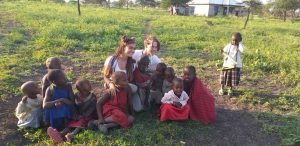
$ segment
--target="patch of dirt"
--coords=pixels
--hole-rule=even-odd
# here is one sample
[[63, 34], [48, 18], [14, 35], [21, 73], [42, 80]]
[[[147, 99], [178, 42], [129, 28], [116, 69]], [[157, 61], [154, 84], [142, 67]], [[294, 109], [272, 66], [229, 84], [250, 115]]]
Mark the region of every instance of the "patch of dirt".
[[207, 133], [200, 131], [193, 137], [189, 137], [185, 138], [185, 142], [189, 145], [213, 146], [280, 146], [280, 141], [277, 136], [272, 134], [270, 135], [263, 132], [261, 128], [262, 127], [250, 113], [246, 111], [240, 111], [228, 110], [221, 108], [217, 108], [217, 118], [216, 122], [208, 126], [212, 129]]

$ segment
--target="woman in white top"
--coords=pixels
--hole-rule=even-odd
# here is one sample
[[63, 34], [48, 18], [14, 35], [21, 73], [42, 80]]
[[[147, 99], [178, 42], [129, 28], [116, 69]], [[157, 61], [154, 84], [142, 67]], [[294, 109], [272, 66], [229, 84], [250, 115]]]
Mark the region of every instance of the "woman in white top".
[[144, 40], [144, 50], [136, 50], [133, 55], [132, 58], [136, 60], [137, 63], [143, 56], [148, 56], [150, 60], [150, 62], [147, 70], [151, 72], [154, 72], [156, 69], [157, 64], [161, 62], [157, 55], [156, 56], [157, 52], [160, 50], [160, 42], [154, 37], [150, 35]]
[[[124, 72], [127, 74], [127, 78], [129, 82], [133, 82], [133, 72], [135, 68], [135, 60], [131, 58], [135, 51], [136, 43], [135, 45], [135, 40], [126, 36], [122, 36], [121, 39], [119, 47], [116, 50], [114, 55], [108, 57], [105, 62], [103, 71], [104, 77], [104, 84], [105, 88], [109, 88], [111, 92], [112, 95], [116, 95], [117, 88], [116, 87], [111, 81], [111, 76], [113, 72], [120, 71]], [[142, 105], [138, 95], [137, 94], [137, 86], [133, 84], [129, 84], [130, 87], [133, 95], [132, 98], [133, 103], [133, 107], [135, 111], [141, 111], [142, 109]]]
[[231, 43], [230, 43], [224, 47], [221, 51], [224, 55], [225, 56], [223, 66], [223, 68], [221, 72], [220, 79], [221, 84], [221, 88], [219, 91], [219, 95], [224, 95], [224, 91], [223, 90], [224, 86], [228, 86], [229, 87], [228, 91], [228, 95], [231, 96], [233, 95], [233, 91], [232, 90], [233, 86], [237, 86], [239, 84], [240, 80], [240, 69], [242, 68], [242, 64], [241, 53], [244, 53], [245, 49], [245, 48], [241, 41], [242, 41], [242, 37], [240, 33], [238, 32], [234, 33], [233, 32]]

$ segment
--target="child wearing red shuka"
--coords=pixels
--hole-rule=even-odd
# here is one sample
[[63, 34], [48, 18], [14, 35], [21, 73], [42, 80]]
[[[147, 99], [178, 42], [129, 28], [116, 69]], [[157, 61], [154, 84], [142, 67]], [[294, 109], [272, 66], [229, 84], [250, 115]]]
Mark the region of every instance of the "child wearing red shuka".
[[187, 101], [190, 99], [185, 91], [183, 91], [183, 80], [179, 79], [180, 78], [175, 78], [173, 81], [173, 83], [172, 90], [165, 94], [161, 101], [162, 103], [161, 108], [161, 112], [160, 121], [173, 120], [184, 120], [188, 119], [189, 115], [190, 107], [187, 103]]
[[[131, 93], [126, 74], [125, 73], [120, 71], [117, 71], [112, 74], [112, 82], [118, 90], [116, 94], [116, 96], [112, 96], [110, 91], [107, 91], [102, 97], [97, 100], [97, 106], [98, 120], [91, 121], [89, 124], [89, 129], [94, 129], [94, 127], [97, 127], [101, 132], [106, 133], [109, 131], [107, 130], [113, 127], [120, 126], [122, 127], [120, 128], [129, 128], [132, 123], [133, 123], [134, 119], [133, 115], [132, 117], [133, 112], [132, 103], [129, 97]], [[129, 114], [127, 114], [125, 110], [128, 105], [129, 107]]]
[[149, 57], [147, 56], [143, 56], [138, 62], [138, 66], [133, 73], [134, 77], [134, 81], [135, 83], [138, 87], [138, 93], [142, 104], [144, 109], [148, 107], [148, 103], [150, 92], [150, 83], [151, 85], [150, 77], [146, 72], [146, 70], [150, 62]]

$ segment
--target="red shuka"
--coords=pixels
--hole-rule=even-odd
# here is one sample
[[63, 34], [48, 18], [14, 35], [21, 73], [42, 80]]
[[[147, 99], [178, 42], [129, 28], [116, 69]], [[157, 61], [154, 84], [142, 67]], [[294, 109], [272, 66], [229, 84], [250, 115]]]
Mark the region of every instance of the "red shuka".
[[104, 104], [103, 108], [102, 109], [102, 113], [104, 118], [111, 116], [112, 116], [113, 121], [118, 124], [123, 128], [128, 128], [129, 126], [128, 117], [126, 113], [125, 113], [127, 102], [127, 91], [125, 90], [121, 90], [123, 91], [117, 92], [116, 96], [112, 98]]
[[191, 106], [187, 104], [181, 108], [178, 108], [174, 106], [171, 104], [167, 104], [163, 103], [160, 108], [161, 110], [160, 121], [173, 120], [187, 120], [189, 115], [190, 107]]
[[135, 81], [138, 83], [140, 83], [140, 84], [145, 82], [151, 79], [150, 78], [150, 77], [144, 74], [137, 69], [133, 72], [133, 73]]
[[215, 109], [214, 97], [207, 88], [208, 87], [205, 87], [201, 80], [198, 78], [196, 76], [193, 80], [192, 87], [191, 87], [189, 96], [190, 100], [190, 108], [191, 106], [190, 114], [190, 118], [196, 121], [201, 122], [205, 124], [207, 124], [211, 123], [215, 120], [216, 116]]

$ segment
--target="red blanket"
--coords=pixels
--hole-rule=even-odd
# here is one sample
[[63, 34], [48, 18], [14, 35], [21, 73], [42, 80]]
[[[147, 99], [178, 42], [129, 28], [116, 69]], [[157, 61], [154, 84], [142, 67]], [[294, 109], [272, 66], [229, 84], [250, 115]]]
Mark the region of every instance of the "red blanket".
[[196, 121], [201, 122], [205, 124], [208, 124], [214, 121], [216, 116], [215, 109], [214, 97], [207, 88], [207, 87], [204, 86], [202, 82], [199, 78], [195, 77], [193, 81], [192, 87], [190, 91], [189, 98], [190, 96], [190, 108], [191, 106], [190, 113], [190, 118]]
[[187, 120], [188, 118], [189, 113], [190, 109], [190, 106], [187, 104], [181, 108], [178, 108], [174, 106], [171, 104], [165, 104], [163, 103], [160, 108], [161, 110], [161, 112], [160, 121], [173, 120]]

